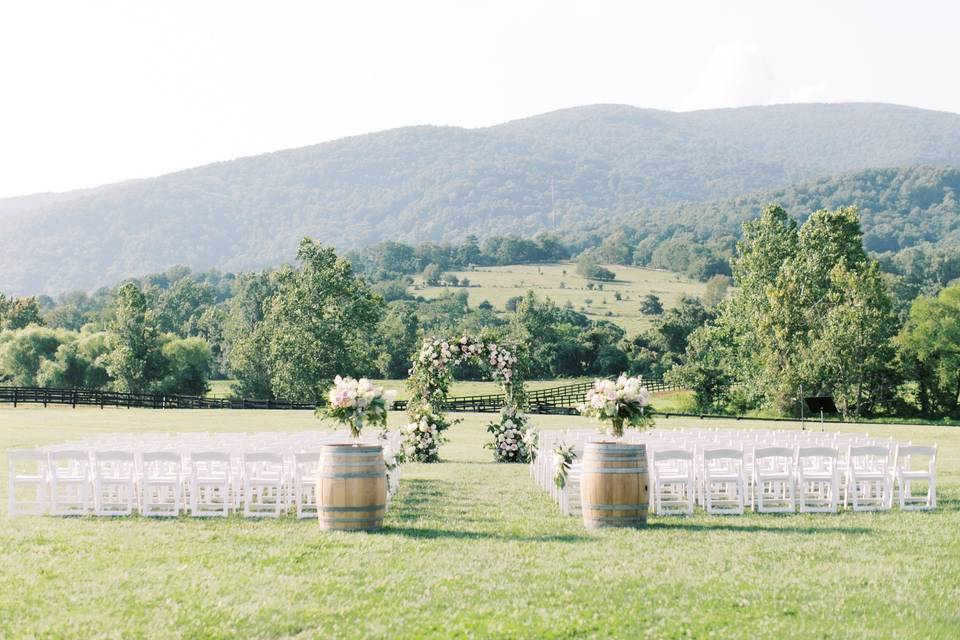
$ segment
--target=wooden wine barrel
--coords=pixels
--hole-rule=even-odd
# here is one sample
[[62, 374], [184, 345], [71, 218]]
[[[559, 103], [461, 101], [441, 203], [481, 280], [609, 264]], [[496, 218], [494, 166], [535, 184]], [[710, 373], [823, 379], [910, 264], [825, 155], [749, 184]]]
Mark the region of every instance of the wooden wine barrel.
[[585, 445], [580, 483], [583, 519], [587, 529], [592, 530], [607, 527], [628, 527], [639, 528], [645, 526], [648, 508], [648, 471], [645, 445], [614, 442], [590, 442]]
[[323, 444], [316, 480], [317, 509], [320, 527], [324, 530], [377, 530], [381, 528], [386, 507], [386, 472], [381, 445], [377, 445]]

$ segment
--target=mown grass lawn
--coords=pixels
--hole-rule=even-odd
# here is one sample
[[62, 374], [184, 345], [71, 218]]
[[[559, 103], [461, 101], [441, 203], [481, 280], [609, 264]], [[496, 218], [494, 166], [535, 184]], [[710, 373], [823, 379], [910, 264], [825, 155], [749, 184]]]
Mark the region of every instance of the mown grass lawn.
[[[577, 519], [562, 517], [553, 502], [534, 485], [525, 466], [491, 464], [484, 427], [487, 416], [469, 415], [451, 431], [442, 465], [406, 465], [401, 488], [381, 534], [321, 533], [313, 521], [192, 520], [12, 518], [0, 515], [0, 638], [268, 638], [465, 637], [566, 638], [595, 637], [862, 638], [885, 637], [952, 638], [960, 637], [960, 428], [869, 426], [900, 439], [940, 443], [940, 510], [934, 513], [904, 513], [729, 517], [651, 518], [649, 529], [587, 533]], [[93, 433], [147, 430], [256, 431], [319, 428], [307, 412], [173, 411], [21, 408], [0, 410], [0, 449], [56, 442]], [[540, 428], [580, 427], [588, 423], [581, 418], [537, 418]], [[705, 424], [698, 420], [668, 419], [660, 427]], [[743, 421], [725, 426], [770, 426]], [[5, 456], [1, 485], [6, 496]]]

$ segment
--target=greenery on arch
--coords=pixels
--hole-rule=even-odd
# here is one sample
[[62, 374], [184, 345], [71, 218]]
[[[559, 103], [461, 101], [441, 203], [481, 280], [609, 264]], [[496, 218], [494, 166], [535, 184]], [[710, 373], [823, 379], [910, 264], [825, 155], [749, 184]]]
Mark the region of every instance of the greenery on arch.
[[533, 434], [523, 410], [526, 398], [524, 385], [525, 361], [521, 353], [521, 347], [513, 340], [502, 341], [490, 331], [476, 336], [465, 334], [456, 338], [426, 337], [414, 359], [408, 383], [411, 393], [407, 411], [411, 421], [404, 429], [403, 458], [408, 461], [433, 462], [439, 461], [439, 445], [446, 441], [442, 432], [457, 421], [449, 421], [443, 414], [456, 366], [465, 363], [477, 365], [493, 380], [501, 384], [505, 400], [499, 419], [487, 426], [493, 436], [493, 442], [488, 444], [498, 461], [513, 462], [527, 462], [532, 455], [531, 440]]

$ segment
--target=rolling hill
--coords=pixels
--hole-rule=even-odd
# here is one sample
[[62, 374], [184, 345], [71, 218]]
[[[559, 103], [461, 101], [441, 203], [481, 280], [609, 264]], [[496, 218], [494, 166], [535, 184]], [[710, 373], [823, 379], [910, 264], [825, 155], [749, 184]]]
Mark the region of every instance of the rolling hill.
[[767, 203], [780, 203], [793, 217], [802, 222], [814, 211], [855, 205], [860, 211], [865, 247], [872, 252], [896, 251], [921, 244], [960, 246], [960, 169], [950, 167], [914, 166], [898, 168], [871, 169], [812, 180], [788, 187], [699, 203], [688, 203], [658, 208], [646, 208], [625, 214], [614, 214], [609, 220], [581, 226], [603, 235], [619, 226], [630, 225], [642, 233], [663, 236], [687, 235], [699, 240], [725, 235], [738, 236], [743, 221], [756, 217]]
[[157, 177], [69, 193], [0, 200], [0, 290], [18, 294], [90, 288], [181, 263], [199, 269], [248, 270], [289, 261], [299, 238], [308, 234], [345, 250], [390, 238], [414, 242], [452, 240], [467, 234], [526, 234], [625, 217], [663, 216], [679, 203], [698, 203], [793, 185], [808, 179], [875, 167], [919, 165], [960, 165], [960, 115], [882, 104], [810, 104], [672, 113], [611, 104], [568, 109], [481, 129], [421, 126], [397, 129], [300, 148], [223, 162]]

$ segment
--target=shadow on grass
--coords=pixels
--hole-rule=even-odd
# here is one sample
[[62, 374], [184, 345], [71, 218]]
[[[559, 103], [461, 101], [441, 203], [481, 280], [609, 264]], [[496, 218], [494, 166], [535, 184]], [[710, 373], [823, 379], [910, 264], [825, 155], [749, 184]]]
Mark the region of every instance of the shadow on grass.
[[703, 531], [725, 531], [735, 533], [743, 532], [750, 533], [803, 534], [827, 534], [840, 533], [860, 535], [864, 535], [872, 533], [871, 529], [863, 527], [809, 526], [786, 526], [782, 527], [753, 524], [684, 522], [664, 522], [657, 521], [648, 523], [648, 530], [676, 530], [696, 532]]
[[571, 543], [586, 542], [593, 539], [584, 535], [566, 534], [523, 535], [464, 530], [392, 526], [388, 524], [379, 531], [370, 535], [392, 535], [415, 539], [458, 539], [497, 540], [513, 542], [556, 542]]

